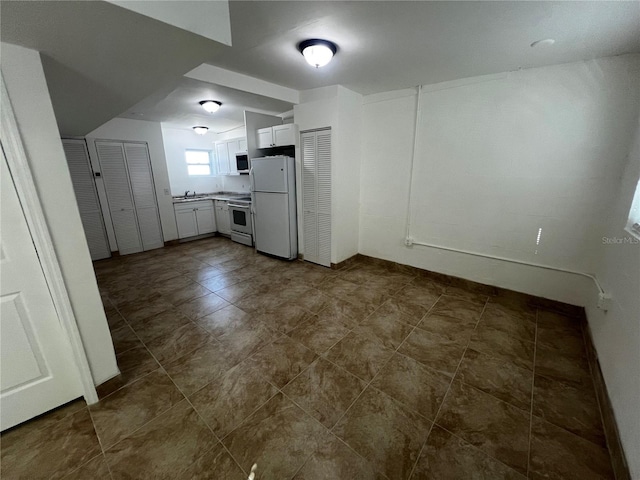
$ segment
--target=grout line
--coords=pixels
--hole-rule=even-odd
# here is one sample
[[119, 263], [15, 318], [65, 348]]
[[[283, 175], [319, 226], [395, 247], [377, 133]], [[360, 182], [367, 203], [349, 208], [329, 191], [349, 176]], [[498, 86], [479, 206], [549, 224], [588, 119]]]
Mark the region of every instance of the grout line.
[[[345, 411], [338, 419], [333, 426], [332, 429], [341, 422], [343, 418], [344, 418], [357, 402], [362, 395], [369, 387], [372, 384], [379, 374], [386, 366], [404, 343], [409, 336], [414, 332], [418, 325], [423, 319], [427, 317], [430, 312], [440, 299], [441, 295], [438, 298], [416, 324], [402, 342], [401, 342], [387, 361], [370, 380], [365, 387]], [[403, 404], [399, 402], [392, 397], [388, 395], [384, 394], [393, 400], [394, 402], [399, 403], [405, 408]], [[422, 449], [421, 449], [416, 459], [416, 464], [419, 459]], [[427, 438], [432, 427], [431, 427], [427, 433], [426, 439]], [[413, 468], [411, 472], [413, 474]], [[374, 311], [372, 314], [376, 312]], [[376, 467], [376, 471], [378, 470]]]
[[[97, 430], [93, 416], [90, 409], [87, 407], [94, 431], [98, 440], [101, 454], [106, 465], [109, 473], [110, 478], [113, 479], [113, 477], [109, 463], [106, 459], [105, 450]], [[77, 470], [84, 465], [84, 464], [75, 469]], [[72, 473], [74, 472], [69, 472]]]
[[531, 466], [531, 450], [532, 436], [533, 414], [534, 402], [535, 380], [535, 371], [536, 357], [537, 343], [538, 323], [538, 319], [539, 309], [536, 308], [536, 323], [535, 328], [534, 347], [533, 366], [533, 370], [531, 386], [530, 414], [530, 422], [529, 435], [528, 450], [526, 475], [529, 477]]
[[[217, 441], [221, 444], [223, 448], [232, 459], [239, 467], [245, 475], [248, 475], [246, 471], [242, 467], [242, 466], [232, 454], [223, 442], [221, 437], [217, 435], [195, 407], [189, 398], [180, 388], [171, 377], [168, 373], [167, 375], [174, 385], [201, 420], [206, 427], [212, 434]], [[260, 408], [274, 397], [274, 395], [245, 417], [245, 419], [241, 422], [232, 430], [227, 433], [225, 437], [237, 428], [243, 424], [246, 419], [247, 419]], [[186, 467], [186, 468], [194, 463], [212, 450], [215, 446]], [[191, 394], [193, 395], [212, 383], [213, 381]]]
[[491, 455], [484, 451], [480, 448], [472, 444], [471, 443], [455, 433], [440, 425], [434, 425], [443, 430], [452, 436], [468, 445], [468, 446], [477, 451], [484, 456], [493, 460], [501, 464], [506, 467], [510, 470], [517, 473], [523, 479], [528, 477], [513, 467], [505, 463], [501, 460]]
[[[469, 336], [468, 340], [458, 364], [449, 384], [442, 401], [436, 412], [432, 423], [426, 438], [420, 450], [410, 473], [409, 478], [413, 475], [427, 443], [432, 430], [445, 403], [450, 392], [452, 386], [471, 342], [471, 336]], [[479, 324], [486, 309], [489, 300], [487, 296], [482, 311], [474, 327], [474, 332]]]

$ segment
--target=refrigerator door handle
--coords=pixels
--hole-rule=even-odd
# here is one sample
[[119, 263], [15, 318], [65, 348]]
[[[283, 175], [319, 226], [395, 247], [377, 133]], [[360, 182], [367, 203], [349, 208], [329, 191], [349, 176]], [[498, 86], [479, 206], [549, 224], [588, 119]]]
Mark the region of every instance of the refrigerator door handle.
[[254, 171], [252, 166], [249, 171], [250, 186], [251, 198], [251, 206], [250, 210], [252, 215], [255, 215], [255, 205], [254, 184]]

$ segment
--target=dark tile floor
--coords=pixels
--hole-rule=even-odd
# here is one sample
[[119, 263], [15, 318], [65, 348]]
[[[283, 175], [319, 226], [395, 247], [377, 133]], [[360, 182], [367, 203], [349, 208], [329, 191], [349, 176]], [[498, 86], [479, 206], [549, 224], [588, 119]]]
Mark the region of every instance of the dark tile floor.
[[88, 407], [80, 400], [2, 434], [2, 478], [75, 478], [244, 479], [255, 462], [259, 479], [508, 479], [613, 478], [579, 324], [576, 320], [509, 300], [447, 285], [416, 273], [362, 262], [337, 272], [305, 263], [274, 260], [222, 238], [214, 238], [96, 263], [95, 267], [122, 375], [99, 387], [100, 403]]

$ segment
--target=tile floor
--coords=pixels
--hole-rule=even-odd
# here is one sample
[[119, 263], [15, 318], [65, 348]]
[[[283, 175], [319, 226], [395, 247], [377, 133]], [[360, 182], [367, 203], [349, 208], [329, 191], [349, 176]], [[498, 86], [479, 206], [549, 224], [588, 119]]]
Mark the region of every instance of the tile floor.
[[529, 307], [524, 303], [447, 285], [410, 271], [361, 262], [337, 272], [305, 263], [274, 260], [220, 237], [95, 263], [95, 267], [122, 374], [99, 387], [100, 403], [87, 407], [81, 399], [7, 432], [1, 436], [2, 478], [63, 478], [245, 479], [253, 463], [258, 463], [257, 479], [480, 479], [565, 478], [594, 479], [613, 477], [579, 324], [572, 318]]

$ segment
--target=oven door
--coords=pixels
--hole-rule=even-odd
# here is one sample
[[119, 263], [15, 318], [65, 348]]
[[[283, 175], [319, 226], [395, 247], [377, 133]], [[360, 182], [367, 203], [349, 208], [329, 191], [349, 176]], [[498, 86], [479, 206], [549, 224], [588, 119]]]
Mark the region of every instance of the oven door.
[[232, 231], [248, 234], [252, 234], [250, 207], [249, 205], [239, 205], [229, 203], [229, 211], [231, 227]]

